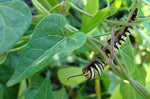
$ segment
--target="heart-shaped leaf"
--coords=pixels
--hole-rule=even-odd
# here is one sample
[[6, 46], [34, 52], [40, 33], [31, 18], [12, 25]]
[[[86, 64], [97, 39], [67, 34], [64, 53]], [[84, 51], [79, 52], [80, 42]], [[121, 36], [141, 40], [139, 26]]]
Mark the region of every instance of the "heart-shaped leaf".
[[39, 71], [46, 66], [46, 65], [49, 61], [56, 53], [61, 52], [69, 52], [81, 47], [85, 42], [86, 40], [86, 36], [84, 33], [80, 32], [74, 34], [70, 36], [66, 36], [63, 32], [62, 30], [66, 23], [66, 21], [64, 17], [60, 15], [56, 14], [52, 15], [50, 15], [46, 17], [36, 26], [32, 37], [29, 42], [27, 47], [24, 50], [21, 56], [20, 57], [17, 67], [12, 77], [7, 83], [8, 86], [13, 85], [30, 76], [36, 72]]
[[31, 18], [31, 13], [29, 7], [24, 3], [20, 1], [11, 1], [6, 3], [0, 4], [0, 36], [1, 34], [0, 39], [0, 55], [2, 54], [14, 46], [15, 43], [21, 38], [23, 33], [24, 33], [25, 29], [26, 31], [31, 22], [32, 16]]
[[84, 76], [73, 77], [69, 79], [68, 80], [69, 77], [78, 75], [82, 74], [82, 68], [78, 67], [69, 67], [67, 68], [63, 68], [59, 69], [58, 73], [57, 74], [59, 79], [62, 84], [68, 86], [77, 85], [87, 80]]

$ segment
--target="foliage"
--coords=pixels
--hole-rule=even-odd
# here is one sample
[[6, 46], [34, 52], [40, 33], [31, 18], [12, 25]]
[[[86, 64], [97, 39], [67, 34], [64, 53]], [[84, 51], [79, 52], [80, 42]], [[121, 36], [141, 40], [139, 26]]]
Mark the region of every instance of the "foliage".
[[[27, 5], [21, 0], [2, 0], [0, 3], [0, 99], [43, 99], [41, 98], [49, 99], [66, 99], [70, 98], [74, 99], [91, 98], [103, 99], [107, 98], [116, 99], [135, 99], [150, 98], [150, 45], [150, 19], [149, 15], [150, 7], [150, 2], [147, 0], [140, 0], [142, 1], [135, 0], [129, 1], [131, 0], [30, 0], [33, 6]], [[100, 48], [106, 45], [108, 40], [111, 36], [112, 30], [117, 31], [123, 29], [124, 26], [130, 26], [135, 27], [131, 34], [132, 34], [121, 48], [115, 55], [114, 60], [108, 59]], [[69, 77], [82, 74], [82, 68], [87, 64], [89, 60], [91, 60], [99, 53], [103, 59], [108, 62], [108, 64], [103, 72], [99, 77], [89, 81], [84, 76], [80, 76], [68, 79]], [[139, 16], [135, 22], [128, 23], [129, 18], [136, 7], [139, 9]], [[37, 15], [33, 15], [34, 12], [38, 13]], [[117, 28], [111, 28], [115, 26]], [[24, 0], [28, 2], [30, 1]]]

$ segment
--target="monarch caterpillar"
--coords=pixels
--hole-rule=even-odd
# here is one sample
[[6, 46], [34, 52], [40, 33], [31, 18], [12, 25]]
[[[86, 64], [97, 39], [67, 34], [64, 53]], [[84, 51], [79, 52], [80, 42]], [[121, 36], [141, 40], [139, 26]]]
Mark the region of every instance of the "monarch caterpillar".
[[[84, 67], [83, 68], [82, 72], [83, 74], [78, 75], [69, 77], [68, 79], [70, 79], [70, 78], [79, 76], [83, 75], [89, 80], [94, 78], [100, 75], [104, 69], [107, 64], [108, 63], [105, 63], [98, 55], [92, 60]], [[114, 50], [115, 52], [119, 50], [122, 45], [126, 40], [127, 37], [131, 34], [131, 30], [134, 28], [130, 26], [126, 26], [128, 27], [125, 27], [124, 31], [119, 35], [117, 39], [115, 39], [114, 44]], [[138, 16], [138, 9], [136, 8], [131, 17], [129, 22], [135, 21], [135, 20]], [[109, 58], [110, 56], [110, 51], [111, 50], [107, 49], [106, 48], [105, 53]], [[111, 40], [112, 39], [110, 39], [106, 42], [108, 42], [109, 45]]]

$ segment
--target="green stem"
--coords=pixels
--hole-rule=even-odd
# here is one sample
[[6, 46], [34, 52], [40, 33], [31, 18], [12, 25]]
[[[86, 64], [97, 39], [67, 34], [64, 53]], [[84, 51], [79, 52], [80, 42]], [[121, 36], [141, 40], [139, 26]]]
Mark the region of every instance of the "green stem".
[[9, 52], [14, 52], [19, 51], [23, 49], [27, 46], [27, 44], [23, 44], [25, 45], [12, 49], [11, 49], [7, 52], [11, 53]]
[[105, 33], [96, 35], [90, 35], [93, 37], [102, 37], [100, 36], [110, 35], [111, 33], [110, 31], [109, 33]]
[[139, 18], [139, 20], [136, 20], [135, 23], [141, 23], [145, 21], [150, 20], [150, 17], [145, 17], [147, 18]]
[[87, 41], [91, 43], [95, 48], [98, 52], [99, 53], [102, 55], [105, 61], [108, 60], [106, 55], [104, 53], [94, 41], [88, 37], [87, 36]]
[[36, 9], [37, 8], [42, 14], [46, 15], [50, 15], [51, 13], [48, 11], [47, 10], [42, 4], [37, 1], [39, 0], [32, 0], [32, 3]]
[[110, 3], [109, 0], [107, 0], [107, 7], [111, 8], [110, 7]]
[[91, 45], [86, 42], [85, 45], [97, 54], [99, 53], [91, 46]]
[[94, 82], [95, 80], [95, 87], [96, 95], [97, 99], [101, 99], [101, 95], [100, 88], [101, 90], [100, 86], [100, 82], [99, 78], [95, 78]]
[[99, 45], [100, 45], [104, 46], [105, 44], [105, 43], [98, 40], [92, 37], [88, 37], [90, 36], [87, 37], [93, 40], [93, 41]]
[[115, 21], [107, 20], [105, 19], [104, 21], [108, 23], [115, 24], [115, 25], [128, 26], [136, 26], [140, 24], [141, 23], [134, 23], [136, 22], [132, 23], [127, 23]]
[[79, 31], [79, 30], [72, 26], [68, 24], [66, 24], [65, 26], [65, 30], [66, 29], [70, 32], [75, 32]]
[[68, 4], [73, 8], [81, 13], [86, 15], [90, 17], [94, 17], [94, 16], [88, 13], [77, 7], [77, 6], [70, 2], [66, 2], [64, 3]]
[[79, 25], [81, 26], [81, 22], [76, 19], [70, 12], [69, 15], [72, 19], [74, 21]]
[[51, 13], [56, 9], [59, 7], [61, 7], [62, 3], [60, 3], [56, 5], [51, 9], [48, 11]]
[[[95, 35], [90, 35], [93, 37], [98, 37], [102, 36], [109, 35], [113, 32], [111, 31], [101, 34]], [[115, 32], [121, 29], [121, 27], [120, 27], [116, 29], [115, 28]]]
[[[115, 24], [116, 25], [129, 26], [134, 26], [135, 24], [135, 26], [140, 24], [136, 23], [127, 23], [114, 21], [106, 20], [107, 19], [103, 20], [108, 23]], [[94, 17], [94, 15], [89, 14], [91, 13], [86, 12], [83, 10], [79, 8], [73, 4], [69, 2], [65, 2], [68, 4], [73, 8], [81, 13], [86, 15], [90, 17]], [[132, 15], [132, 14], [131, 13], [131, 15]]]
[[31, 35], [22, 37], [21, 40], [22, 41], [17, 42], [15, 46], [17, 46], [21, 44], [32, 37], [32, 33]]
[[22, 37], [22, 40], [27, 40], [31, 38], [32, 37], [32, 33], [31, 35]]

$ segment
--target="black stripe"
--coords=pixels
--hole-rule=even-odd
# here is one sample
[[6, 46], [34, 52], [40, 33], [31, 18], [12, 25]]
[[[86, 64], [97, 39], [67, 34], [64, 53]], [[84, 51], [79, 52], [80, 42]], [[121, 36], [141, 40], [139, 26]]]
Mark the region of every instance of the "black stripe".
[[118, 40], [119, 39], [118, 41], [121, 40], [125, 42], [125, 41], [122, 37], [121, 39], [122, 36], [123, 35], [119, 36]]
[[90, 80], [92, 76], [92, 72], [90, 68], [92, 67], [89, 67], [90, 73], [91, 74], [89, 78]]
[[[99, 76], [100, 74], [97, 68], [96, 68], [96, 66], [95, 66], [96, 63], [97, 65], [99, 65], [97, 64], [99, 62], [95, 61], [93, 64], [94, 64], [94, 67], [96, 70]], [[95, 63], [95, 64], [94, 63]], [[99, 67], [99, 66], [98, 67]]]
[[121, 42], [118, 41], [118, 44], [121, 45]]
[[114, 47], [119, 50], [118, 46], [115, 45]]
[[105, 68], [101, 62], [99, 62], [97, 63], [101, 65], [99, 66], [101, 66], [103, 70], [99, 69], [101, 70], [101, 73], [104, 69]]

